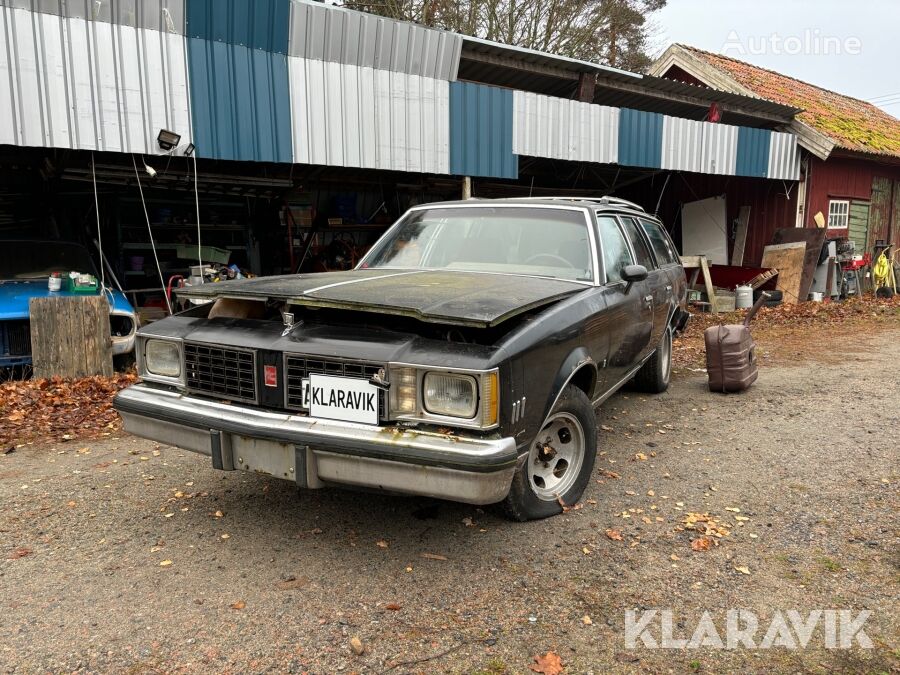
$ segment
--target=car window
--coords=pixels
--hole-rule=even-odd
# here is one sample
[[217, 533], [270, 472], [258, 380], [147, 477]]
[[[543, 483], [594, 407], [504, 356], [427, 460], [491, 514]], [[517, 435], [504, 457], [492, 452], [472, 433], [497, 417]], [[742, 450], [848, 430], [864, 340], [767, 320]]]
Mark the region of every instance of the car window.
[[679, 258], [668, 236], [659, 224], [652, 221], [641, 219], [641, 224], [650, 241], [655, 254], [660, 265], [675, 264], [679, 262]]
[[598, 225], [603, 253], [603, 257], [608, 283], [614, 283], [622, 280], [621, 273], [624, 267], [634, 262], [626, 240], [615, 218], [601, 215], [598, 219]]
[[637, 223], [634, 218], [628, 217], [621, 217], [626, 232], [632, 244], [636, 258], [637, 264], [642, 265], [649, 270], [653, 270], [656, 267], [651, 252]]
[[410, 212], [381, 238], [359, 265], [364, 268], [446, 269], [530, 275], [591, 282], [594, 277], [589, 229], [584, 211], [573, 209], [477, 206], [439, 207], [419, 209]]

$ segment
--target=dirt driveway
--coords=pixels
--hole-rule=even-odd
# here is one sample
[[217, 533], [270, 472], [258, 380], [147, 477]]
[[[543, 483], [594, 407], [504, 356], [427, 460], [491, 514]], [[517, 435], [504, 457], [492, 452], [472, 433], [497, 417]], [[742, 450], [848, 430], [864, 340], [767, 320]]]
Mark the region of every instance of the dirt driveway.
[[[520, 524], [505, 521], [490, 509], [338, 491], [299, 494], [290, 484], [260, 476], [214, 472], [204, 458], [130, 437], [25, 447], [0, 458], [0, 669], [11, 673], [37, 671], [403, 673], [408, 672], [527, 673], [535, 655], [556, 652], [570, 673], [649, 670], [657, 672], [890, 671], [900, 667], [898, 546], [900, 387], [900, 330], [874, 336], [840, 363], [767, 367], [757, 385], [743, 396], [709, 394], [702, 374], [681, 375], [666, 396], [620, 394], [604, 405], [597, 471], [580, 507], [547, 521]], [[627, 648], [624, 631], [626, 609], [672, 609], [676, 636], [690, 637], [704, 609], [723, 632], [726, 609], [755, 611], [763, 632], [777, 610], [871, 609], [864, 629], [874, 648], [826, 649], [819, 630], [805, 649], [749, 650]], [[696, 529], [685, 529], [699, 514], [711, 533], [709, 551], [693, 551], [691, 542], [702, 538]], [[361, 657], [350, 649], [354, 636], [363, 644]]]

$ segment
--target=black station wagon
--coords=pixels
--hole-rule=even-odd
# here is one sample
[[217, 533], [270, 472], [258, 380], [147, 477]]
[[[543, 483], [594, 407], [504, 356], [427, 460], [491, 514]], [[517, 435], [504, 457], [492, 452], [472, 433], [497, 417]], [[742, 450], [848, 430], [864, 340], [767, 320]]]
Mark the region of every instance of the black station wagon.
[[209, 456], [216, 469], [256, 471], [292, 481], [304, 488], [350, 486], [484, 504], [502, 502], [509, 516], [523, 520], [549, 516], [578, 501], [590, 479], [597, 449], [596, 407], [628, 381], [646, 392], [663, 392], [669, 384], [673, 333], [684, 327], [685, 277], [677, 252], [661, 223], [636, 205], [619, 199], [539, 198], [435, 203], [412, 208], [385, 233], [353, 271], [279, 276], [203, 285], [181, 291], [179, 296], [210, 300], [140, 330], [136, 350], [141, 382], [119, 393], [114, 404], [132, 433]]

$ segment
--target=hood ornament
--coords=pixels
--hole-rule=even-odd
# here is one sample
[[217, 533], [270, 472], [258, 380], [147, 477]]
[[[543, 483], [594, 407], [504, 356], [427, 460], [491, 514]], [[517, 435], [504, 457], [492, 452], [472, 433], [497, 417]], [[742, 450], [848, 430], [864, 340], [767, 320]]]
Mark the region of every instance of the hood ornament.
[[282, 337], [286, 337], [296, 328], [303, 325], [302, 319], [295, 322], [294, 314], [290, 312], [283, 312], [283, 323], [285, 328], [282, 333]]

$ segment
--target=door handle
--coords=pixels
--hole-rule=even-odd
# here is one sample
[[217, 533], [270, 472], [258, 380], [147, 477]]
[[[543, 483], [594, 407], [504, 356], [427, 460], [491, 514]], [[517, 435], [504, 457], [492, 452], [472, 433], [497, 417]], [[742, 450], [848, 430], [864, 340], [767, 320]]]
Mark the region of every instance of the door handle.
[[653, 297], [652, 295], [648, 295], [644, 296], [644, 301], [648, 303], [648, 304], [652, 303]]

